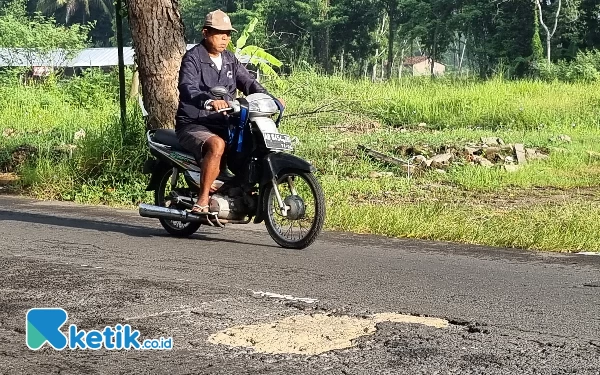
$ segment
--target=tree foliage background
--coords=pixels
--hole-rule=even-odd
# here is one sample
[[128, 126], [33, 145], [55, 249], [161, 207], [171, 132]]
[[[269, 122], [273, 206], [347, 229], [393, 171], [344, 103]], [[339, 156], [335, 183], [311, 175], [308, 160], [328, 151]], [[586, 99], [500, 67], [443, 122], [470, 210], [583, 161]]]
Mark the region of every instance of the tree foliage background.
[[[402, 63], [406, 57], [424, 55], [431, 59], [445, 64], [449, 70], [477, 75], [484, 78], [497, 74], [518, 78], [533, 74], [540, 69], [541, 60], [547, 54], [546, 37], [538, 19], [536, 1], [541, 1], [543, 19], [552, 24], [560, 1], [562, 6], [556, 34], [551, 38], [551, 61], [567, 63], [584, 54], [600, 47], [600, 3], [596, 0], [249, 0], [180, 0], [179, 4], [186, 30], [187, 43], [198, 43], [202, 37], [201, 31], [205, 13], [218, 8], [230, 13], [236, 29], [241, 30], [256, 17], [259, 22], [247, 43], [261, 47], [281, 60], [287, 69], [299, 66], [328, 73], [341, 73], [351, 76], [365, 76], [377, 79], [392, 77], [401, 73]], [[92, 47], [115, 46], [114, 4], [107, 0], [27, 0], [27, 12], [32, 16], [37, 12], [54, 17], [60, 25], [93, 25], [90, 34]], [[1, 7], [15, 0], [0, 0]]]

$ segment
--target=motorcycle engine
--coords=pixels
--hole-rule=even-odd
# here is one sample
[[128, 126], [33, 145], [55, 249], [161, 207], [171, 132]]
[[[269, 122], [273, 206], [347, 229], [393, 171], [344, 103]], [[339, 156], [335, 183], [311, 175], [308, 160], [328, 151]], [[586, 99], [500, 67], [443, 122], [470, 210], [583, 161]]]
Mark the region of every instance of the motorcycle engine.
[[244, 220], [249, 215], [255, 212], [256, 204], [253, 198], [242, 193], [235, 194], [237, 193], [231, 191], [227, 196], [219, 194], [213, 194], [209, 202], [211, 212], [218, 212], [218, 218], [226, 220]]

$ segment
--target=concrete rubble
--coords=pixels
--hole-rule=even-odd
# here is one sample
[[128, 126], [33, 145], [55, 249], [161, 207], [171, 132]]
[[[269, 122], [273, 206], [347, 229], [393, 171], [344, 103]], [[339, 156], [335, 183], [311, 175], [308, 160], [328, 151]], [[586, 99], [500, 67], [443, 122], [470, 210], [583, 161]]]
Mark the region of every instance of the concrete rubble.
[[[443, 173], [453, 165], [472, 165], [484, 168], [498, 168], [511, 173], [519, 170], [533, 160], [546, 160], [549, 156], [549, 151], [545, 149], [527, 147], [523, 144], [507, 144], [501, 139], [497, 137], [483, 137], [478, 143], [468, 143], [463, 146], [444, 146], [435, 148], [428, 145], [397, 146], [393, 152], [401, 158], [381, 154], [363, 146], [358, 149], [368, 149], [370, 156], [381, 161], [401, 166], [403, 171], [413, 173], [420, 171], [433, 170]], [[380, 172], [372, 172], [370, 178], [378, 178], [390, 175]], [[380, 159], [379, 155], [384, 155]]]
[[[446, 147], [446, 149], [438, 153], [434, 150], [426, 146], [400, 147], [395, 150], [400, 151], [405, 151], [404, 156], [411, 158], [413, 164], [419, 165], [422, 169], [446, 169], [452, 165], [459, 164], [466, 164], [475, 165], [487, 168], [499, 167], [512, 172], [518, 170], [521, 166], [525, 165], [531, 160], [548, 159], [548, 152], [535, 148], [525, 148], [525, 144], [506, 144], [502, 139], [493, 137], [481, 138], [481, 143], [476, 144], [472, 143], [466, 144], [462, 149], [459, 147]], [[406, 151], [419, 151], [417, 155], [406, 153]]]

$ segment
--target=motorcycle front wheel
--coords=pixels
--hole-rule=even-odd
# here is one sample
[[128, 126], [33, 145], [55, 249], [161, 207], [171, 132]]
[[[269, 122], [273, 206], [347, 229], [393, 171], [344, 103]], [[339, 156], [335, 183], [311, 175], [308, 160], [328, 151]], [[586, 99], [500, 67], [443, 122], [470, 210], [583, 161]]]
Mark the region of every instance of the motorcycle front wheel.
[[320, 233], [323, 227], [325, 218], [325, 202], [323, 190], [318, 181], [313, 174], [302, 171], [292, 170], [283, 173], [277, 180], [279, 196], [288, 209], [285, 216], [281, 211], [277, 192], [272, 184], [265, 190], [263, 204], [265, 215], [265, 225], [270, 235], [277, 244], [285, 248], [296, 249], [303, 249], [311, 245]]
[[[172, 190], [171, 179], [173, 171], [170, 169], [164, 172], [160, 180], [159, 186], [155, 191], [155, 205], [159, 206], [180, 209], [182, 210], [186, 207], [178, 207], [175, 201], [171, 198], [170, 194]], [[192, 235], [200, 228], [201, 224], [196, 222], [183, 222], [160, 218], [159, 220], [164, 229], [170, 234], [176, 237], [188, 237]], [[178, 177], [176, 189], [182, 188], [185, 183], [181, 175]]]

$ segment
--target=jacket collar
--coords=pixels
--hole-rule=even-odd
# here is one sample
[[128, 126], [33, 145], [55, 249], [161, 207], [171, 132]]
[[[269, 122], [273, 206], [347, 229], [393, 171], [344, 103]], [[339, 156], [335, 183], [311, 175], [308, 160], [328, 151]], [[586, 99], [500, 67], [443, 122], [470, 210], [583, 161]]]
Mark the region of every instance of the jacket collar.
[[[198, 45], [198, 49], [200, 60], [202, 63], [211, 64], [213, 63], [212, 59], [211, 59], [205, 46], [205, 40], [203, 39]], [[231, 53], [230, 54], [228, 50], [224, 50], [222, 53], [223, 66], [234, 62]]]

